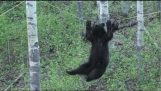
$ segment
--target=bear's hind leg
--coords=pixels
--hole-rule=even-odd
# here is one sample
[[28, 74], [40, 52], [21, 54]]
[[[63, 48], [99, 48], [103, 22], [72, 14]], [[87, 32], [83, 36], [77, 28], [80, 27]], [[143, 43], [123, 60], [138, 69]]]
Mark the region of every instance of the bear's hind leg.
[[68, 71], [67, 72], [68, 74], [73, 75], [79, 74], [84, 75], [88, 74], [89, 72], [90, 63], [87, 62], [87, 63], [82, 64], [81, 66], [74, 70]]
[[98, 68], [95, 68], [87, 75], [86, 80], [87, 82], [100, 78], [104, 73], [106, 69], [107, 68], [100, 68], [102, 69]]

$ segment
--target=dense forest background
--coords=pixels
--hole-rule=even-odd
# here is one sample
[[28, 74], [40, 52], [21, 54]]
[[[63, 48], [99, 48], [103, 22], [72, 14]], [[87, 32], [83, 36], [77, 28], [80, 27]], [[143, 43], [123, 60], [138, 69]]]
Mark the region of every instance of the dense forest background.
[[[157, 1], [144, 1], [144, 17], [145, 23], [144, 44], [143, 49], [140, 54], [141, 60], [137, 60], [138, 57], [136, 47], [136, 37], [137, 25], [126, 27], [116, 32], [112, 41], [111, 42], [111, 57], [110, 63], [107, 68], [106, 73], [100, 79], [90, 82], [86, 82], [83, 77], [77, 76], [70, 76], [66, 74], [66, 70], [78, 67], [81, 64], [87, 61], [89, 55], [90, 43], [82, 41], [81, 32], [85, 30], [85, 20], [82, 24], [78, 16], [77, 5], [77, 1], [37, 1], [37, 5], [38, 35], [40, 48], [41, 76], [41, 87], [42, 91], [54, 90], [104, 90], [110, 91], [114, 90], [129, 91], [139, 90], [148, 91], [161, 91], [161, 49], [160, 51], [161, 43], [161, 24], [160, 20], [159, 13], [153, 13], [158, 11]], [[26, 9], [25, 2], [19, 1], [0, 1], [0, 90], [4, 90], [7, 89], [12, 91], [23, 90], [29, 90], [29, 80], [28, 57], [28, 53], [26, 17]], [[136, 1], [129, 1], [129, 10], [127, 16], [123, 16], [122, 11], [123, 7], [120, 1], [109, 1], [109, 9], [110, 17], [118, 20], [121, 25], [127, 24], [136, 20]], [[83, 14], [84, 20], [90, 19], [90, 20], [94, 21], [98, 20], [98, 8], [95, 1], [83, 1]], [[15, 6], [20, 3], [22, 3], [19, 6]]]

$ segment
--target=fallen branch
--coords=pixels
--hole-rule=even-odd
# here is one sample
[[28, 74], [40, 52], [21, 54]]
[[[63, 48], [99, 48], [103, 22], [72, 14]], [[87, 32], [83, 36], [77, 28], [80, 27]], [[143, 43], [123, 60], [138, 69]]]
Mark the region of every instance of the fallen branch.
[[[118, 30], [129, 27], [133, 27], [133, 26], [137, 25], [137, 20], [135, 19], [136, 20], [132, 19], [134, 20], [129, 20], [129, 22], [125, 24], [119, 24], [119, 26]], [[157, 17], [153, 15], [152, 17], [152, 15], [150, 16], [145, 20], [145, 24], [143, 25], [146, 25], [154, 19]]]
[[137, 25], [137, 21], [135, 20], [133, 20], [127, 23], [128, 24], [119, 25], [118, 30], [125, 28], [130, 27]]
[[24, 73], [20, 74], [14, 81], [14, 82], [9, 85], [4, 91], [8, 91], [8, 89], [10, 89], [12, 85], [16, 83], [24, 74]]

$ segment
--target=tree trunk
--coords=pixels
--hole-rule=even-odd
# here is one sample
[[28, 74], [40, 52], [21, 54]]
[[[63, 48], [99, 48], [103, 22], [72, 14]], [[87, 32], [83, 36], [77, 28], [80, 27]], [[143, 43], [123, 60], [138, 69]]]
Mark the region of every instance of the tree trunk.
[[161, 1], [159, 0], [157, 0], [157, 5], [158, 11], [160, 12], [159, 15], [159, 19], [161, 23]]
[[140, 50], [141, 50], [141, 46], [142, 48], [144, 44], [143, 34], [145, 29], [144, 24], [143, 10], [143, 1], [137, 1], [137, 17], [138, 25], [137, 30], [138, 28], [137, 35], [137, 49]]
[[121, 1], [121, 11], [123, 16], [127, 17], [128, 16], [129, 6], [130, 8], [129, 2], [131, 1]]
[[29, 65], [30, 81], [30, 85], [31, 91], [40, 91], [40, 60], [39, 45], [38, 41], [37, 26], [37, 22], [36, 7], [36, 1], [26, 1], [26, 6], [27, 22], [28, 38], [28, 45], [29, 61]]
[[[107, 20], [110, 20], [110, 18], [108, 6], [108, 1], [97, 1], [97, 4], [99, 12], [99, 19], [100, 23], [105, 23], [106, 25]], [[114, 42], [113, 44], [111, 40], [108, 44], [109, 48], [109, 56], [110, 62], [112, 60], [111, 57], [111, 53], [114, 48], [115, 50]], [[111, 68], [110, 65], [111, 67], [110, 63], [109, 66], [108, 64], [109, 68]], [[113, 70], [111, 69], [107, 69], [111, 71]], [[106, 27], [105, 30], [107, 31]]]
[[83, 1], [77, 1], [77, 13], [79, 14], [77, 14], [80, 19], [80, 22], [83, 23]]
[[99, 17], [100, 23], [106, 23], [106, 21], [110, 19], [109, 15], [108, 2], [109, 1], [97, 1], [98, 6], [99, 10]]
[[137, 38], [136, 42], [137, 42], [136, 46], [137, 50], [137, 66], [138, 74], [137, 72], [138, 76], [138, 80], [139, 82], [143, 81], [145, 77], [144, 76], [144, 66], [143, 61], [144, 61], [142, 56], [141, 58], [141, 53], [144, 43], [143, 34], [145, 30], [144, 24], [144, 20], [143, 13], [144, 15], [143, 10], [143, 1], [137, 1], [137, 23], [138, 21], [137, 30], [137, 35], [136, 33]]

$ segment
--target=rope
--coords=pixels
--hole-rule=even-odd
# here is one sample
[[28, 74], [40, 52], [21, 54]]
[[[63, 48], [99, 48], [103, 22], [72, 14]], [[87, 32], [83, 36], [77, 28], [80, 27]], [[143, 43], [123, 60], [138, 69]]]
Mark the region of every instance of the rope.
[[[20, 5], [24, 2], [26, 1], [23, 1], [21, 2], [8, 10], [1, 14], [0, 15], [1, 16], [9, 12]], [[154, 12], [146, 14], [144, 14], [144, 17], [147, 16], [151, 14], [151, 15], [154, 14], [161, 13], [161, 11], [157, 11], [159, 12]], [[55, 6], [47, 2], [44, 2], [47, 4], [53, 7], [58, 9], [59, 11], [63, 11], [62, 10]], [[67, 13], [74, 17], [78, 19], [82, 19], [80, 18], [75, 15], [68, 12]], [[138, 16], [134, 16], [129, 18], [125, 18], [122, 20], [129, 20], [137, 17]], [[87, 20], [83, 19], [81, 20], [85, 21]], [[45, 1], [40, 1], [43, 2]]]
[[[161, 13], [161, 11], [157, 11], [159, 12], [154, 12], [145, 14], [143, 15], [144, 17], [149, 15], [158, 14], [156, 13]], [[125, 18], [122, 20], [131, 20], [129, 19], [137, 18], [137, 16], [134, 16], [129, 18]]]
[[21, 2], [8, 10], [1, 14], [0, 15], [0, 16], [4, 15], [12, 10], [17, 7], [24, 2], [26, 1], [23, 1]]
[[[47, 2], [45, 2], [47, 4], [53, 7], [58, 9], [59, 11], [63, 11], [61, 9]], [[78, 19], [82, 19], [78, 17], [77, 16], [66, 11], [66, 13], [67, 13], [74, 17]], [[81, 20], [85, 21], [87, 20], [83, 19]], [[45, 1], [41, 1], [43, 2]]]

